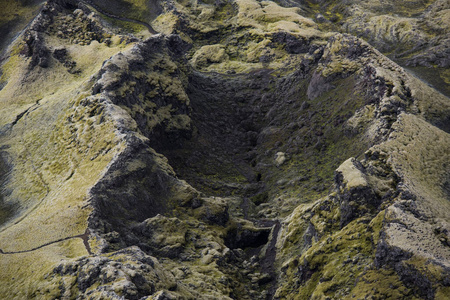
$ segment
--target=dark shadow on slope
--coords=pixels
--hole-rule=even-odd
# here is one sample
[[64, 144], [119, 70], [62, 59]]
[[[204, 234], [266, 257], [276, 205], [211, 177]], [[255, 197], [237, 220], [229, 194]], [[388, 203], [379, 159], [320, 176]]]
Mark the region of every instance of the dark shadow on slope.
[[187, 93], [190, 99], [192, 111], [191, 118], [195, 128], [192, 138], [184, 140], [177, 148], [172, 145], [156, 145], [156, 150], [162, 153], [167, 157], [179, 176], [201, 191], [215, 196], [227, 196], [235, 193], [252, 195], [263, 187], [260, 177], [254, 169], [256, 154], [257, 138], [260, 131], [264, 115], [261, 111], [260, 102], [261, 96], [270, 89], [271, 81], [270, 71], [264, 70], [260, 81], [253, 80], [252, 76], [244, 75], [231, 76], [216, 74], [206, 74], [194, 72], [191, 76]]
[[446, 96], [450, 98], [450, 85], [446, 83], [443, 79], [443, 75], [440, 75], [447, 69], [443, 68], [431, 68], [418, 66], [414, 67], [404, 65], [402, 61], [395, 61], [399, 64], [411, 74]]
[[[23, 15], [21, 11], [16, 11], [13, 16], [8, 16], [10, 17], [8, 21], [5, 20], [0, 17], [0, 65], [2, 62], [6, 49], [11, 43], [16, 36], [23, 30], [32, 19], [32, 18], [38, 14], [38, 10], [40, 9], [38, 5], [44, 2], [43, 0], [22, 0], [16, 2], [20, 2], [20, 7], [35, 7], [35, 12], [27, 15]], [[5, 8], [0, 5], [0, 9]], [[8, 3], [9, 1], [3, 1]], [[15, 1], [10, 1], [11, 3]]]
[[4, 198], [5, 194], [4, 185], [9, 168], [2, 156], [3, 156], [1, 150], [0, 153], [0, 227], [14, 217], [16, 213], [18, 208], [16, 205], [9, 203], [5, 202]]

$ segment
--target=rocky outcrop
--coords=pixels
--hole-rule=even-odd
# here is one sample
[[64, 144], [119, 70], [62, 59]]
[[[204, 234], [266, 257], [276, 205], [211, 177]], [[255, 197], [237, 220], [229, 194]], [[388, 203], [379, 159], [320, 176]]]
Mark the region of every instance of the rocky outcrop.
[[[55, 267], [51, 273], [47, 275], [47, 280], [59, 286], [60, 292], [59, 297], [71, 298], [78, 297], [80, 293], [88, 297], [99, 297], [118, 298], [118, 293], [128, 299], [139, 299], [148, 294], [154, 294], [157, 292], [170, 294], [170, 290], [176, 289], [177, 285], [174, 276], [163, 268], [156, 258], [147, 255], [137, 247], [124, 249], [108, 256], [82, 258], [74, 262], [61, 264]], [[56, 294], [52, 297], [58, 297]]]

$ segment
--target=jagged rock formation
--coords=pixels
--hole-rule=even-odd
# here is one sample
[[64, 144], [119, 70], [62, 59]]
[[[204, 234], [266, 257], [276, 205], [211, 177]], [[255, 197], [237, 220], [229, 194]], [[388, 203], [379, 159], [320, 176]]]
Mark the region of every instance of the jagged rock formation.
[[[390, 9], [398, 13], [410, 8], [407, 15], [389, 16], [383, 14], [389, 7], [371, 2], [318, 1], [314, 2], [237, 0], [206, 1], [50, 0], [45, 3], [18, 1], [13, 4], [27, 12], [40, 9], [38, 16], [22, 31], [3, 18], [0, 25], [19, 35], [3, 39], [0, 87], [0, 294], [4, 299], [361, 299], [445, 299], [450, 293], [450, 99], [380, 53], [390, 54], [402, 64], [438, 67], [440, 80], [448, 82], [448, 56], [446, 52], [448, 25], [446, 1], [413, 2]], [[423, 47], [413, 48], [418, 39]]]

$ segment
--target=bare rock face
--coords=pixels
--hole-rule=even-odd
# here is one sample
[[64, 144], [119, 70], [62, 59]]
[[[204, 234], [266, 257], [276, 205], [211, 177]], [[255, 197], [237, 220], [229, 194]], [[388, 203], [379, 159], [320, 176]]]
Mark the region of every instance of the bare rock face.
[[341, 299], [445, 299], [450, 291], [450, 152], [450, 102], [444, 84], [435, 89], [409, 73], [395, 62], [410, 66], [424, 79], [433, 67], [438, 73], [429, 80], [447, 82], [447, 5], [442, 1], [383, 4], [378, 2], [229, 0], [225, 1], [146, 1], [120, 0], [52, 1], [4, 5], [6, 10], [16, 10], [30, 20], [29, 14], [39, 9], [34, 18], [21, 32], [10, 17], [0, 17], [0, 31], [10, 27], [18, 36], [1, 38], [0, 117], [0, 297], [7, 299]]

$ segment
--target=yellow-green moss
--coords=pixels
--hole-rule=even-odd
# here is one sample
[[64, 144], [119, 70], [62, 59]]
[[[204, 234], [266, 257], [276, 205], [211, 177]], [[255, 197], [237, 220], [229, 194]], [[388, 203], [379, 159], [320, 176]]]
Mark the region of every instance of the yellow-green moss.
[[405, 287], [396, 273], [393, 270], [377, 269], [375, 270], [368, 270], [361, 275], [355, 286], [351, 291], [344, 299], [360, 299], [371, 296], [375, 299], [419, 299], [414, 297], [409, 289]]
[[[354, 283], [359, 281], [360, 276], [365, 274], [368, 265], [373, 261], [375, 250], [373, 242], [374, 238], [379, 235], [380, 227], [377, 220], [374, 220], [367, 226], [367, 219], [361, 218], [351, 222], [341, 230], [337, 231], [331, 235], [325, 234], [321, 240], [315, 242], [314, 239], [312, 246], [298, 257], [291, 261], [286, 270], [286, 279], [277, 291], [277, 297], [292, 299], [302, 299], [327, 297], [342, 298], [348, 296], [351, 290], [353, 293]], [[307, 273], [311, 272], [311, 277], [306, 279], [304, 283], [298, 282], [297, 274], [298, 265], [302, 265], [303, 272]], [[330, 222], [330, 216], [317, 217], [313, 224], [317, 223], [320, 219], [323, 222]], [[317, 207], [323, 207], [325, 203], [318, 202]], [[318, 233], [323, 234], [323, 230]]]
[[44, 275], [50, 273], [57, 264], [69, 257], [78, 257], [87, 254], [86, 250], [81, 239], [70, 240], [50, 245], [46, 247], [27, 253], [6, 255], [0, 254], [0, 266], [2, 270], [0, 274], [0, 294], [7, 299], [30, 299], [34, 298], [49, 299], [55, 298], [59, 291], [59, 285], [52, 286], [45, 280]]
[[[104, 60], [123, 48], [123, 44], [113, 43], [110, 47], [93, 41], [90, 46], [64, 45], [81, 70], [80, 75], [71, 75], [61, 64], [53, 63], [46, 69], [36, 67], [30, 71], [28, 67], [29, 59], [19, 56], [20, 44], [14, 48], [3, 68], [3, 74], [7, 84], [0, 92], [0, 115], [2, 120], [1, 127], [16, 120], [15, 125], [0, 138], [0, 146], [6, 148], [8, 162], [12, 167], [4, 187], [9, 192], [3, 200], [17, 205], [16, 215], [0, 229], [0, 249], [6, 252], [29, 251], [22, 254], [1, 255], [2, 272], [1, 276], [0, 295], [9, 298], [40, 298], [53, 288], [44, 284], [44, 290], [39, 290], [43, 274], [50, 271], [61, 259], [74, 258], [88, 254], [81, 238], [71, 239], [65, 242], [47, 245], [37, 251], [33, 249], [55, 241], [80, 235], [86, 231], [88, 219], [92, 209], [88, 204], [88, 190], [98, 181], [113, 158], [123, 148], [116, 130], [117, 126], [112, 118], [105, 118], [104, 104], [100, 104], [96, 98], [87, 98], [92, 82], [85, 79], [95, 74], [100, 68]], [[57, 46], [64, 41], [58, 41], [51, 36], [45, 36]], [[24, 113], [19, 119], [19, 113]]]

